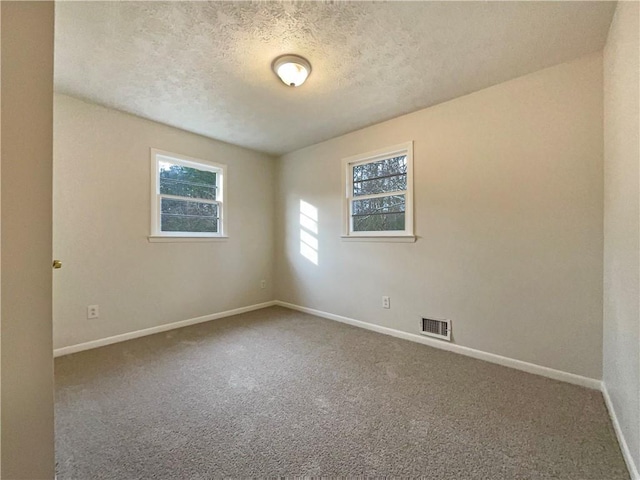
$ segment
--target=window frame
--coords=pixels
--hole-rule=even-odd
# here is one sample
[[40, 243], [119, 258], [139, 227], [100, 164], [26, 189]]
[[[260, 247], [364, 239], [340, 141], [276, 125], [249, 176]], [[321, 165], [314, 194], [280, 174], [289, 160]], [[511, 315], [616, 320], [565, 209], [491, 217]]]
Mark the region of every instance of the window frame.
[[[177, 240], [184, 240], [203, 241], [227, 238], [227, 207], [226, 196], [227, 166], [222, 164], [162, 150], [150, 148], [151, 174], [151, 210], [150, 241]], [[190, 197], [185, 197], [160, 194], [160, 161], [216, 173], [216, 200], [192, 199], [196, 201], [201, 201], [218, 205], [218, 213], [219, 217], [218, 232], [169, 232], [161, 230], [161, 198], [174, 198], [180, 200], [189, 200]]]
[[[342, 162], [343, 207], [343, 231], [342, 238], [346, 240], [379, 241], [415, 241], [414, 231], [413, 198], [413, 141], [403, 143], [374, 151], [345, 158]], [[352, 211], [353, 201], [360, 199], [372, 198], [372, 196], [353, 196], [353, 168], [358, 165], [366, 164], [405, 155], [407, 159], [407, 189], [393, 192], [384, 192], [373, 196], [385, 196], [390, 194], [402, 192], [405, 196], [405, 230], [365, 231], [353, 231], [353, 220]]]

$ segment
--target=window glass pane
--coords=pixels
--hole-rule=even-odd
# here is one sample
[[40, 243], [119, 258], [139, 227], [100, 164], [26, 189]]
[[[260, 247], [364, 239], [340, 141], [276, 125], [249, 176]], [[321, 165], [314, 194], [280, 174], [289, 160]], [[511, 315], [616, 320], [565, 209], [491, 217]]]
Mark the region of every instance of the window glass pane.
[[159, 174], [160, 186], [160, 193], [165, 194], [193, 198], [216, 200], [216, 173], [164, 162], [160, 162], [160, 170]]
[[405, 195], [394, 195], [370, 199], [355, 200], [352, 203], [353, 231], [400, 231], [405, 229]]
[[390, 158], [379, 161], [353, 166], [353, 196], [369, 195], [395, 191], [407, 190], [407, 159], [406, 155]]
[[187, 201], [163, 198], [161, 200], [161, 231], [170, 232], [205, 232], [218, 233], [218, 205], [193, 201]]

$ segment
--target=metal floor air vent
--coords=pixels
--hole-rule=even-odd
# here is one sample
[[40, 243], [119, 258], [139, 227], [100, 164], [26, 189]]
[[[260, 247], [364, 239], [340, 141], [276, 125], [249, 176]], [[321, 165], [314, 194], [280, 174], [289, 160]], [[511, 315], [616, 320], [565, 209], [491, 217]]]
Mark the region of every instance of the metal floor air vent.
[[422, 318], [422, 334], [425, 335], [438, 338], [449, 341], [451, 340], [451, 321], [444, 319], [436, 319]]

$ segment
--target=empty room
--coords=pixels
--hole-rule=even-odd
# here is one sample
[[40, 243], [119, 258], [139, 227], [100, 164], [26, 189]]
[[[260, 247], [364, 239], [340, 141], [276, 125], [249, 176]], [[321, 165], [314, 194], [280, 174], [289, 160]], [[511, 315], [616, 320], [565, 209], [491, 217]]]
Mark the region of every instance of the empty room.
[[3, 479], [183, 479], [285, 477], [401, 477], [437, 479], [640, 480], [640, 3], [635, 1], [391, 2], [322, 1], [164, 2], [1, 2], [0, 302], [0, 474]]

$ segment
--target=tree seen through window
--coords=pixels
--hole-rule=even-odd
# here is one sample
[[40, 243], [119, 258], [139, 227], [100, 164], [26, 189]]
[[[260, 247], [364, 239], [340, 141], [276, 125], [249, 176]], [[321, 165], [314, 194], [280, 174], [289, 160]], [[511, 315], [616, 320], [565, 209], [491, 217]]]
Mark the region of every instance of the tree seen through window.
[[[353, 197], [351, 210], [353, 231], [359, 232], [370, 231], [401, 231], [405, 229], [405, 214], [407, 182], [407, 155], [398, 156], [377, 161], [354, 165], [352, 169], [353, 179]], [[388, 192], [390, 195], [380, 195]]]
[[218, 232], [219, 226], [219, 207], [217, 203], [211, 203], [217, 201], [216, 173], [166, 162], [159, 162], [159, 181], [161, 200], [161, 231], [168, 232]]

